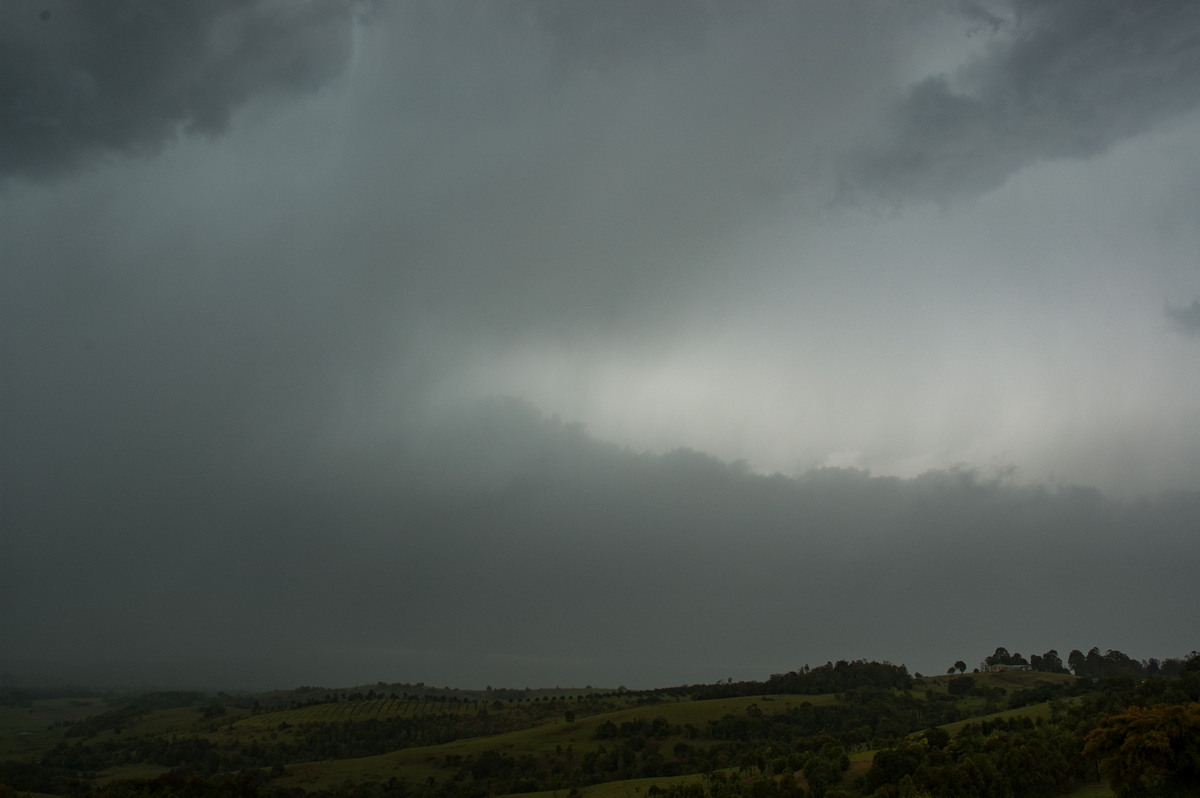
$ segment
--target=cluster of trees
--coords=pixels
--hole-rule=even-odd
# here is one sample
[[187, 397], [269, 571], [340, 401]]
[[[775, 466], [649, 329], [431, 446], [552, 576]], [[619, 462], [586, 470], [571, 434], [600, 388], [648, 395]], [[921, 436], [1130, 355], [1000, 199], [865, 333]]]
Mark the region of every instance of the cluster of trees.
[[595, 739], [629, 738], [638, 737], [661, 739], [669, 736], [673, 733], [680, 734], [681, 728], [677, 725], [672, 725], [663, 717], [658, 717], [651, 720], [643, 719], [638, 719], [622, 722], [619, 726], [611, 721], [607, 721], [596, 728]]
[[[1161, 660], [1154, 658], [1138, 661], [1120, 651], [1111, 649], [1102, 654], [1098, 647], [1094, 647], [1085, 654], [1077, 649], [1070, 651], [1065, 665], [1057, 650], [1052, 649], [1040, 655], [1034, 654], [1027, 659], [1017, 652], [1011, 653], [1002, 645], [983, 660], [978, 670], [986, 670], [999, 666], [1025, 668], [1035, 671], [1053, 673], [1072, 673], [1077, 676], [1100, 678], [1128, 677], [1133, 678], [1155, 677], [1174, 678], [1181, 674], [1186, 659], [1172, 658]], [[957, 660], [946, 673], [964, 672], [967, 666], [963, 660]]]
[[[515, 756], [495, 751], [448, 757], [442, 765], [456, 769], [450, 782], [484, 795], [551, 790], [577, 790], [592, 784], [638, 778], [667, 777], [693, 773], [707, 774], [703, 787], [684, 787], [686, 792], [702, 791], [719, 797], [742, 795], [746, 785], [757, 784], [756, 790], [779, 789], [797, 798], [804, 795], [793, 775], [799, 773], [810, 794], [818, 797], [839, 783], [850, 764], [847, 749], [881, 731], [899, 736], [922, 727], [916, 717], [894, 708], [884, 709], [885, 699], [866, 697], [846, 705], [802, 706], [783, 713], [767, 714], [753, 704], [744, 713], [710, 721], [703, 727], [672, 724], [664, 718], [599, 726], [596, 738], [605, 741], [595, 749], [577, 754], [570, 747], [541, 755]], [[670, 797], [676, 788], [655, 791]], [[736, 768], [736, 775], [721, 774]]]
[[1182, 674], [1189, 659], [1170, 658], [1163, 660], [1152, 658], [1140, 661], [1131, 658], [1122, 652], [1115, 650], [1109, 650], [1101, 654], [1098, 648], [1094, 647], [1085, 654], [1078, 650], [1073, 650], [1068, 657], [1068, 666], [1075, 675], [1097, 679], [1120, 678], [1130, 678], [1137, 679], [1149, 677], [1176, 678]]
[[904, 690], [913, 688], [913, 679], [905, 666], [882, 662], [859, 660], [852, 661], [840, 660], [812, 668], [806, 665], [799, 670], [781, 674], [773, 674], [765, 681], [727, 682], [694, 687], [690, 691], [697, 700], [703, 699], [780, 694], [809, 695], [845, 692], [862, 688], [895, 689]]
[[980, 798], [1009, 798], [1015, 794], [1029, 798], [1051, 798], [1069, 791], [1089, 777], [1092, 770], [1088, 763], [1078, 756], [1082, 743], [1078, 732], [1058, 724], [1036, 724], [1027, 717], [1012, 720], [966, 725], [953, 739], [942, 729], [931, 729], [920, 737], [878, 752], [863, 779], [864, 790], [880, 798], [897, 798], [904, 794], [924, 793], [931, 796], [976, 796]]
[[1115, 787], [1120, 798], [1169, 798], [1200, 795], [1200, 703], [1173, 705], [1164, 703], [1148, 707], [1132, 706], [1123, 712], [1105, 719], [1087, 737], [1083, 753], [1098, 761], [1100, 769]]
[[1036, 671], [1054, 673], [1069, 673], [1056, 649], [1052, 649], [1040, 655], [1034, 654], [1028, 660], [1019, 653], [1015, 652], [1010, 654], [1005, 647], [997, 647], [993, 654], [986, 657], [982, 664], [984, 670], [998, 666], [1026, 668]]
[[104, 731], [119, 731], [125, 725], [148, 713], [150, 710], [135, 706], [128, 706], [120, 708], [109, 710], [73, 723], [66, 729], [65, 737], [81, 737], [88, 738], [93, 737]]

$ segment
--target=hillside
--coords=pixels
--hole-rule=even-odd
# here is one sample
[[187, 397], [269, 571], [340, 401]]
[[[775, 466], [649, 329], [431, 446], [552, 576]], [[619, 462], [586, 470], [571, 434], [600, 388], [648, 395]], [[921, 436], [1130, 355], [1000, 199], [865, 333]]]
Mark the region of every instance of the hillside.
[[[633, 692], [579, 690], [394, 692], [385, 685], [337, 690], [311, 689], [244, 696], [165, 693], [138, 695], [55, 694], [8, 696], [0, 718], [0, 798], [18, 794], [117, 796], [259, 795], [280, 798], [401, 795], [425, 798], [479, 798], [495, 795], [669, 796], [673, 798], [724, 798], [728, 796], [900, 796], [920, 782], [928, 795], [989, 794], [983, 786], [1023, 779], [1020, 795], [1112, 795], [1098, 777], [1097, 762], [1082, 755], [1086, 734], [1129, 705], [1174, 704], [1188, 711], [1200, 700], [1200, 675], [1193, 670], [1174, 680], [1093, 680], [1060, 673], [1009, 671], [913, 678], [901, 667], [881, 663], [841, 662], [756, 683], [722, 683]], [[801, 692], [832, 681], [842, 684], [836, 692]], [[796, 688], [790, 693], [755, 692], [782, 682]], [[961, 792], [973, 777], [977, 792]]]

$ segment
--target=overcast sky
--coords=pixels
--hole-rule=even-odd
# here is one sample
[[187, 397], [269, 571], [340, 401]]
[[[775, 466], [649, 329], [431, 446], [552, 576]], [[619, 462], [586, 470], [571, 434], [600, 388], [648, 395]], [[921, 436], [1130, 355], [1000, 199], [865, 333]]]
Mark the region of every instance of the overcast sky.
[[992, 652], [1118, 648], [1135, 657], [1180, 656], [1200, 646], [1200, 26], [1200, 5], [1190, 0], [840, 0], [781, 2], [215, 0], [199, 4], [15, 0], [0, 5], [0, 670], [18, 679], [260, 686], [406, 681], [462, 686], [661, 685], [764, 676], [837, 658], [888, 659], [928, 673]]

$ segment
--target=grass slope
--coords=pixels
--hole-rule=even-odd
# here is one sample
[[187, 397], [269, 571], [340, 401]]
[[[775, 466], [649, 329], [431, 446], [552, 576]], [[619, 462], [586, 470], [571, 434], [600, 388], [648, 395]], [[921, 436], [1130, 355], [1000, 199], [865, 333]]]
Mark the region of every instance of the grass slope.
[[38, 756], [60, 740], [67, 725], [103, 711], [108, 708], [100, 699], [90, 698], [77, 699], [63, 698], [34, 700], [31, 707], [0, 707], [0, 758], [24, 761]]
[[[538, 755], [569, 746], [578, 754], [596, 750], [608, 741], [596, 739], [597, 728], [608, 721], [617, 725], [626, 722], [664, 717], [671, 725], [703, 727], [710, 720], [718, 720], [730, 714], [744, 714], [749, 705], [757, 705], [765, 714], [780, 713], [805, 703], [820, 705], [837, 703], [834, 695], [787, 695], [743, 697], [698, 701], [686, 699], [665, 701], [581, 718], [572, 723], [562, 719], [528, 729], [432, 746], [411, 748], [370, 757], [305, 763], [287, 766], [288, 775], [275, 783], [312, 789], [327, 789], [351, 781], [366, 780], [383, 781], [393, 777], [422, 782], [430, 777], [442, 780], [454, 771], [441, 766], [447, 757], [472, 756], [488, 750], [503, 752], [512, 756]], [[666, 748], [684, 738], [671, 736], [660, 743]]]
[[[208, 706], [197, 706], [149, 711], [86, 738], [91, 743], [118, 741], [143, 736], [199, 736], [222, 746], [296, 740], [301, 727], [311, 724], [328, 724], [436, 715], [486, 712], [494, 716], [531, 719], [539, 712], [553, 712], [551, 719], [520, 730], [423, 747], [407, 748], [373, 756], [291, 764], [271, 783], [311, 790], [339, 788], [347, 783], [378, 782], [394, 777], [416, 782], [447, 779], [458, 769], [454, 762], [491, 750], [517, 758], [570, 750], [579, 756], [614, 742], [596, 738], [600, 725], [664, 719], [673, 727], [704, 729], [708, 723], [729, 715], [742, 716], [752, 704], [769, 716], [804, 704], [833, 705], [840, 700], [834, 695], [772, 695], [703, 700], [629, 694], [605, 699], [620, 709], [588, 715], [584, 706], [568, 699], [551, 705], [529, 701], [445, 701], [430, 697], [378, 698], [321, 702], [302, 707], [256, 712], [229, 706], [215, 713]], [[915, 680], [912, 696], [932, 700], [951, 700], [971, 718], [942, 726], [953, 735], [968, 723], [998, 717], [1050, 717], [1050, 704], [1042, 702], [1015, 709], [988, 712], [1018, 691], [1071, 681], [1071, 675], [1008, 671], [996, 673], [967, 674], [979, 695], [951, 695], [950, 686], [965, 676], [953, 675], [925, 677]], [[111, 709], [103, 700], [58, 698], [35, 701], [31, 707], [0, 707], [0, 758], [31, 761], [63, 740], [70, 724]], [[587, 798], [643, 798], [653, 784], [663, 788], [704, 779], [702, 773], [595, 784], [579, 790]], [[99, 774], [98, 783], [119, 778], [153, 778], [169, 768], [143, 763], [126, 765]], [[870, 767], [874, 752], [854, 752], [846, 782]], [[1091, 785], [1068, 798], [1109, 798], [1112, 794], [1105, 785]], [[558, 798], [559, 791], [523, 794], [517, 798]], [[666, 749], [686, 737], [675, 735], [656, 742]], [[566, 711], [574, 712], [574, 721], [567, 721]]]

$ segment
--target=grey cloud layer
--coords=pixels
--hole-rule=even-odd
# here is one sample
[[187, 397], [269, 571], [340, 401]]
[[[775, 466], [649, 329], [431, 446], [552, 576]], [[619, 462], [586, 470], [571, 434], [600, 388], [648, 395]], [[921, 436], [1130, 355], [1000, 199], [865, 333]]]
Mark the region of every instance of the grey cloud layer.
[[[693, 451], [644, 456], [596, 442], [575, 427], [545, 420], [522, 403], [493, 401], [451, 418], [418, 445], [410, 437], [379, 446], [375, 454], [284, 487], [250, 483], [222, 488], [217, 474], [172, 475], [177, 487], [147, 474], [118, 501], [100, 494], [69, 509], [22, 496], [6, 513], [11, 529], [6, 554], [24, 565], [6, 580], [9, 650], [50, 661], [88, 645], [83, 662], [251, 661], [265, 680], [310, 669], [325, 679], [350, 681], [403, 672], [406, 678], [454, 682], [554, 682], [658, 684], [741, 676], [844, 656], [889, 657], [928, 671], [1008, 642], [1024, 648], [1114, 646], [1148, 656], [1182, 653], [1156, 650], [1168, 638], [1183, 642], [1200, 621], [1187, 573], [1199, 555], [1200, 496], [1176, 493], [1125, 505], [1089, 490], [1028, 488], [969, 471], [935, 472], [913, 480], [871, 478], [862, 472], [825, 470], [797, 479], [759, 476]], [[29, 668], [10, 656], [9, 669]]]
[[967, 4], [968, 19], [985, 20], [993, 38], [985, 52], [955, 74], [930, 77], [909, 88], [881, 145], [857, 157], [846, 175], [849, 183], [893, 202], [910, 197], [944, 202], [993, 190], [1022, 168], [1046, 159], [1091, 157], [1174, 116], [1196, 109], [1200, 101], [1200, 7], [1188, 0], [1055, 0], [1051, 2], [1017, 2], [990, 5]]
[[256, 95], [314, 90], [342, 70], [349, 56], [351, 27], [358, 3], [348, 0], [290, 3], [267, 0], [223, 0], [193, 5], [134, 1], [108, 3], [62, 0], [44, 5], [21, 1], [4, 4], [0, 12], [0, 126], [4, 140], [0, 177], [19, 175], [38, 177], [68, 173], [110, 155], [154, 153], [181, 131], [216, 135], [226, 130], [232, 112]]

